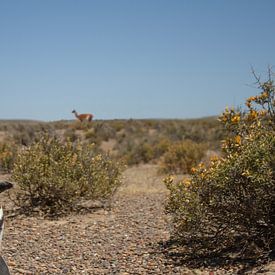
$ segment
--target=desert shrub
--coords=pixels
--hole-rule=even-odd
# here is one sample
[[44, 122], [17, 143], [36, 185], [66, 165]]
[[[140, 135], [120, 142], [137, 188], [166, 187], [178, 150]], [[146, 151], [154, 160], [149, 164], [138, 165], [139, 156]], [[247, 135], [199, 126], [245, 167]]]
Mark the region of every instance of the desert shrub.
[[113, 128], [116, 132], [118, 132], [124, 129], [125, 125], [125, 122], [122, 120], [113, 120], [111, 124]]
[[78, 137], [75, 130], [71, 128], [69, 128], [65, 130], [64, 135], [64, 139], [70, 141], [70, 142], [74, 142], [78, 140]]
[[98, 140], [101, 142], [103, 141], [107, 141], [111, 138], [115, 138], [116, 134], [116, 130], [108, 123], [98, 122], [100, 123], [95, 124], [94, 130]]
[[137, 138], [136, 139], [134, 135], [131, 140], [127, 135], [121, 139], [119, 139], [115, 147], [116, 151], [118, 152], [117, 155], [118, 158], [123, 159], [123, 161], [129, 165], [134, 165], [142, 163], [147, 163], [155, 161], [161, 157], [166, 151], [170, 144], [170, 143], [167, 139], [163, 138], [148, 137], [144, 138]]
[[14, 143], [8, 142], [1, 142], [0, 145], [0, 171], [5, 172], [10, 172], [13, 166], [16, 156], [18, 148]]
[[93, 142], [94, 141], [96, 140], [96, 134], [94, 129], [91, 129], [85, 133], [85, 139], [87, 139]]
[[11, 123], [10, 131], [12, 134], [12, 138], [16, 144], [21, 145], [27, 146], [38, 139], [41, 134], [42, 133], [46, 133], [44, 132], [51, 133], [52, 129], [49, 124], [44, 123], [40, 122], [25, 121], [26, 122], [15, 122]]
[[57, 130], [61, 130], [70, 128], [70, 127], [72, 124], [72, 122], [67, 120], [59, 120], [57, 121], [53, 121], [48, 123], [51, 127]]
[[218, 121], [216, 117], [209, 117], [207, 118], [182, 120], [166, 121], [162, 128], [163, 128], [164, 135], [172, 141], [176, 142], [188, 139], [198, 143], [207, 143], [213, 148], [211, 149], [215, 149], [220, 145], [220, 140], [223, 136], [222, 132], [222, 128]]
[[163, 130], [165, 134], [170, 140], [175, 142], [184, 140], [185, 138], [186, 140], [186, 135], [189, 129], [188, 128], [186, 124], [187, 123], [179, 123], [181, 122], [174, 120], [176, 121], [167, 121], [167, 123], [163, 128]]
[[111, 126], [109, 122], [105, 121], [107, 122], [96, 121], [98, 122], [94, 122], [93, 126], [94, 127], [85, 132], [85, 138], [88, 142], [93, 143], [97, 144], [95, 145], [100, 145], [103, 141], [107, 141], [112, 138], [115, 138], [116, 136], [116, 130]]
[[153, 159], [154, 158], [154, 154], [152, 146], [145, 141], [142, 141], [129, 148], [128, 152], [125, 153], [124, 159], [128, 165], [132, 165], [142, 163], [147, 163]]
[[196, 142], [198, 143], [203, 142], [208, 142], [209, 144], [214, 145], [213, 148], [218, 144], [219, 146], [219, 141], [222, 137], [222, 128], [217, 119], [218, 118], [211, 118], [213, 119], [205, 118], [203, 119], [197, 119], [196, 121], [192, 120], [187, 120], [186, 123], [186, 128], [188, 129], [186, 132], [186, 138]]
[[275, 137], [275, 104], [274, 97], [275, 91], [273, 83], [270, 77], [265, 83], [258, 82], [261, 93], [257, 96], [249, 98], [246, 103], [248, 109], [244, 111], [236, 110], [227, 108], [220, 118], [225, 130], [227, 138], [223, 142], [224, 156], [213, 159], [209, 168], [205, 168], [203, 164], [191, 169], [193, 173], [191, 179], [175, 182], [171, 177], [165, 180], [170, 193], [166, 209], [171, 214], [174, 224], [174, 237], [179, 240], [186, 247], [185, 255], [194, 254], [198, 257], [213, 255], [220, 253], [241, 258], [249, 257], [254, 259], [269, 253], [275, 248]]
[[218, 141], [218, 135], [220, 138], [220, 125], [218, 128], [218, 120], [211, 117], [211, 118], [187, 120], [135, 120], [131, 119], [127, 120], [99, 121], [95, 121], [93, 124], [93, 128], [85, 134], [86, 141], [94, 143], [100, 147], [101, 143], [110, 139], [116, 139], [116, 144], [114, 149], [116, 158], [122, 159], [129, 165], [152, 162], [159, 162], [162, 156], [168, 149], [172, 143], [176, 143], [188, 139], [199, 141], [196, 143], [208, 143], [211, 149], [216, 149], [220, 141]]
[[32, 210], [38, 207], [45, 213], [54, 214], [62, 213], [77, 208], [77, 203], [79, 200], [110, 199], [120, 184], [121, 166], [117, 163], [113, 162], [107, 155], [96, 154], [92, 145], [73, 144], [70, 142], [61, 143], [57, 138], [51, 138], [44, 135], [40, 140], [24, 150], [19, 154], [14, 166], [12, 173], [12, 177], [18, 184], [20, 191], [16, 199], [19, 206]]
[[161, 163], [161, 171], [165, 173], [184, 173], [182, 174], [190, 173], [192, 167], [198, 164], [202, 159], [205, 153], [207, 146], [204, 144], [199, 144], [194, 142], [190, 140], [186, 140], [184, 141], [175, 143], [170, 146], [167, 151], [163, 156]]
[[155, 159], [159, 159], [164, 155], [162, 154], [166, 153], [171, 145], [171, 141], [166, 138], [159, 138], [153, 143], [154, 157]]
[[81, 122], [82, 121], [76, 120], [72, 122], [69, 126], [69, 128], [70, 128], [77, 131], [78, 130], [87, 131], [93, 127], [94, 125], [94, 121], [91, 122], [87, 121], [86, 120]]

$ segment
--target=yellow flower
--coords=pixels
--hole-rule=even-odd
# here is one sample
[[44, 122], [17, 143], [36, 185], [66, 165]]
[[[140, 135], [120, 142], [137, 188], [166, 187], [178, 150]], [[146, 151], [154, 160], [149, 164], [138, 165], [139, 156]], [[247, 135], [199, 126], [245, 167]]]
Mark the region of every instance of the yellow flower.
[[257, 118], [258, 114], [257, 111], [253, 110], [251, 110], [249, 114], [249, 116], [252, 120], [253, 119]]
[[203, 162], [202, 162], [201, 163], [200, 162], [198, 166], [200, 167], [198, 168], [204, 168], [205, 166]]
[[184, 184], [186, 187], [190, 186], [191, 182], [190, 179], [186, 179], [184, 180]]
[[246, 100], [250, 102], [251, 101], [255, 101], [256, 99], [256, 97], [254, 96], [252, 96], [250, 97]]
[[235, 115], [235, 116], [231, 118], [231, 122], [234, 123], [238, 123], [240, 120], [240, 116], [239, 115]]
[[241, 137], [242, 136], [238, 135], [236, 136], [235, 137], [235, 143], [239, 145], [241, 144]]
[[248, 101], [246, 101], [246, 106], [249, 108], [251, 108], [251, 101], [246, 100]]
[[194, 167], [192, 167], [191, 170], [192, 173], [194, 173], [198, 170]]

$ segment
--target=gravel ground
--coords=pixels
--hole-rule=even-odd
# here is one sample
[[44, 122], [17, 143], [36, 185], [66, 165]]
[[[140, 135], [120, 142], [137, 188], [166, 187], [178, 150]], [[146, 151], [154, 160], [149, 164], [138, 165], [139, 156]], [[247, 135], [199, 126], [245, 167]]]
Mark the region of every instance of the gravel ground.
[[[236, 270], [203, 270], [195, 269], [191, 270], [181, 266], [175, 266], [172, 259], [167, 258], [161, 249], [160, 243], [167, 241], [169, 237], [169, 229], [167, 225], [166, 217], [163, 213], [163, 205], [166, 195], [166, 190], [156, 172], [156, 166], [149, 165], [127, 169], [124, 175], [124, 184], [114, 199], [113, 206], [109, 211], [101, 209], [92, 213], [71, 216], [54, 221], [35, 217], [14, 216], [6, 218], [5, 230], [3, 243], [2, 254], [10, 268], [11, 274], [126, 274], [236, 274]], [[263, 269], [261, 274], [275, 274], [271, 262], [270, 267]], [[7, 198], [3, 198], [5, 209], [13, 206], [9, 203], [5, 203]]]

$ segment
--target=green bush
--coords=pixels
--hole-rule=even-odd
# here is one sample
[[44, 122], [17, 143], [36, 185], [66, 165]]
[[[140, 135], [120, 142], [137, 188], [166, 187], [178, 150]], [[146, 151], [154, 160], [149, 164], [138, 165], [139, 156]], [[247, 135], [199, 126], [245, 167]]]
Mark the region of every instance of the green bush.
[[185, 255], [200, 257], [212, 255], [216, 257], [218, 253], [244, 258], [250, 257], [256, 259], [263, 255], [267, 255], [275, 249], [275, 114], [275, 103], [274, 99], [275, 91], [273, 82], [270, 78], [267, 82], [258, 84], [262, 91], [258, 96], [249, 98], [246, 103], [248, 110], [244, 111], [230, 109], [226, 109], [220, 118], [224, 126], [227, 138], [223, 142], [224, 156], [219, 158], [214, 158], [207, 169], [202, 165], [192, 169], [193, 174], [191, 179], [175, 182], [171, 177], [165, 180], [167, 186], [170, 191], [170, 195], [166, 207], [167, 212], [171, 214], [174, 224], [174, 238], [178, 239], [185, 247]]
[[47, 136], [41, 139], [20, 153], [14, 165], [12, 176], [13, 180], [17, 182], [20, 189], [17, 198], [17, 203], [22, 207], [30, 209], [39, 208], [46, 213], [51, 214], [57, 214], [76, 209], [80, 199], [86, 199], [90, 200], [99, 199], [110, 199], [120, 185], [121, 166], [115, 163], [106, 155], [96, 154], [92, 145], [73, 144], [69, 142], [63, 144], [56, 138], [51, 138]]
[[171, 145], [168, 149], [166, 153], [164, 153], [163, 158], [161, 162], [161, 171], [165, 173], [184, 173], [182, 174], [190, 173], [192, 167], [198, 164], [202, 159], [205, 153], [207, 146], [204, 144], [199, 144], [194, 142], [190, 140], [186, 140], [184, 141], [175, 143]]
[[6, 172], [10, 172], [13, 166], [16, 156], [18, 148], [17, 147], [14, 143], [6, 142], [1, 142], [0, 145], [0, 171]]
[[153, 159], [154, 158], [154, 154], [152, 146], [145, 141], [144, 141], [137, 144], [133, 144], [135, 145], [130, 148], [129, 148], [128, 152], [125, 153], [125, 157], [124, 158], [125, 160], [128, 165], [132, 165], [142, 163], [147, 163]]

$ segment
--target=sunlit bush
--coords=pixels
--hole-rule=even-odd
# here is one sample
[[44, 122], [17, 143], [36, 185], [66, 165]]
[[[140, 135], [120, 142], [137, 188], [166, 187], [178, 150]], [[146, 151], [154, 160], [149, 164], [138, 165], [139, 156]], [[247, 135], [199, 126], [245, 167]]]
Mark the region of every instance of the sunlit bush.
[[79, 199], [110, 199], [120, 184], [121, 166], [111, 160], [108, 156], [94, 153], [93, 145], [82, 145], [80, 144], [74, 145], [70, 142], [62, 143], [56, 138], [50, 138], [46, 136], [41, 139], [20, 153], [14, 165], [12, 176], [13, 180], [17, 182], [20, 189], [17, 198], [17, 203], [22, 207], [31, 209], [39, 207], [42, 211], [51, 214], [57, 214], [75, 209]]
[[165, 173], [184, 173], [182, 174], [190, 173], [192, 167], [198, 164], [202, 159], [205, 153], [207, 146], [204, 144], [199, 144], [194, 142], [190, 140], [184, 140], [186, 141], [179, 142], [171, 145], [163, 156], [161, 164], [161, 171]]
[[190, 179], [176, 182], [170, 177], [165, 180], [170, 193], [169, 199], [166, 208], [167, 212], [171, 214], [174, 224], [174, 237], [186, 246], [186, 254], [199, 256], [212, 255], [218, 253], [233, 253], [239, 257], [258, 257], [270, 253], [275, 247], [275, 107], [274, 95], [275, 91], [273, 81], [270, 77], [267, 82], [258, 82], [261, 93], [255, 97], [251, 97], [245, 102], [248, 109], [244, 111], [227, 108], [220, 118], [228, 137], [223, 142], [224, 157], [213, 157], [210, 167], [206, 168], [202, 164], [192, 169], [192, 175]]

